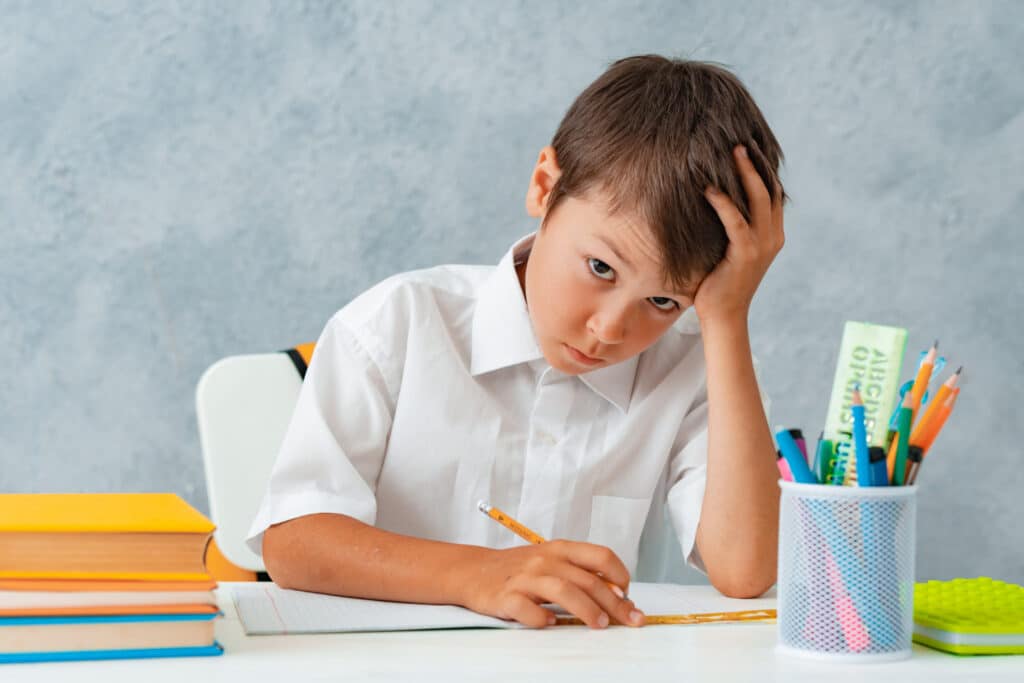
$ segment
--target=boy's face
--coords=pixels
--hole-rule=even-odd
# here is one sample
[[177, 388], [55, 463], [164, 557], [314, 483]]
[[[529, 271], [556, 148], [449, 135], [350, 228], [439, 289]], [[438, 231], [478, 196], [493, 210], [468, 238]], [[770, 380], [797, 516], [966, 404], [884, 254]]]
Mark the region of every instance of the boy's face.
[[[565, 198], [547, 219], [536, 237], [527, 263], [518, 269], [535, 335], [548, 364], [572, 376], [621, 362], [642, 352], [656, 341], [692, 303], [693, 292], [672, 292], [663, 280], [663, 270], [657, 244], [646, 227], [621, 216], [610, 216], [600, 196]], [[542, 169], [546, 158], [543, 150], [527, 198], [528, 213], [541, 218], [546, 210], [546, 183], [553, 184], [551, 169]], [[548, 161], [554, 161], [552, 149]]]

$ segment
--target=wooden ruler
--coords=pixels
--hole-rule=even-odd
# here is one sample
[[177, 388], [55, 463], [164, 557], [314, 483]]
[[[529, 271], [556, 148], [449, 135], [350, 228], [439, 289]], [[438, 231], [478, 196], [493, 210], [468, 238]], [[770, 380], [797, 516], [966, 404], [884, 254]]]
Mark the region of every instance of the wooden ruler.
[[[679, 615], [646, 615], [646, 625], [665, 625], [717, 623], [756, 622], [775, 622], [777, 615], [776, 609], [754, 610], [730, 612], [685, 614]], [[582, 621], [576, 617], [568, 615], [556, 615], [556, 625], [583, 625]]]

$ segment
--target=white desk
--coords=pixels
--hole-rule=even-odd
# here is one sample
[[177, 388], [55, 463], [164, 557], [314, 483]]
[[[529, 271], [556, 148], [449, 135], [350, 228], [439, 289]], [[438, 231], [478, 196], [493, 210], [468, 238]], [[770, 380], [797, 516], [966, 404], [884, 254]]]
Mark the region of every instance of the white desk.
[[212, 681], [234, 683], [321, 681], [393, 680], [454, 682], [466, 680], [497, 681], [537, 681], [545, 674], [561, 675], [570, 682], [659, 680], [686, 681], [701, 680], [802, 681], [869, 681], [873, 683], [927, 681], [1024, 681], [1024, 656], [955, 657], [915, 645], [911, 659], [896, 663], [861, 665], [831, 664], [780, 655], [774, 651], [776, 626], [760, 624], [734, 625], [661, 626], [633, 629], [618, 627], [596, 632], [582, 627], [562, 627], [543, 630], [477, 630], [247, 637], [242, 631], [225, 584], [217, 591], [224, 615], [217, 623], [217, 637], [226, 650], [221, 657], [0, 665], [0, 682], [13, 683], [40, 681], [66, 682], [197, 683]]

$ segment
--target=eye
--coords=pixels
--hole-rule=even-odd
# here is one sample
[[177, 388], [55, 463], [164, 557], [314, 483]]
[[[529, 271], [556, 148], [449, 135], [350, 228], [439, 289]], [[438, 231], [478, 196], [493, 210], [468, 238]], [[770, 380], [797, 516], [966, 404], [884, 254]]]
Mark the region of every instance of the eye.
[[650, 297], [649, 300], [655, 307], [662, 311], [671, 311], [679, 308], [679, 304], [675, 301], [666, 297]]
[[596, 276], [602, 279], [610, 281], [614, 279], [615, 272], [607, 263], [595, 258], [588, 258], [588, 265], [591, 272]]

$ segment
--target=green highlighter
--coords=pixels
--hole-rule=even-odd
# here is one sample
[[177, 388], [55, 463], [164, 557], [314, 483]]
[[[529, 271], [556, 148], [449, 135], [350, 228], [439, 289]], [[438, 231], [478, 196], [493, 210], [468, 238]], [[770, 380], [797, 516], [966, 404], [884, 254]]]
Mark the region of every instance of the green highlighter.
[[892, 414], [898, 399], [900, 376], [907, 338], [907, 329], [865, 322], [847, 321], [844, 326], [832, 389], [825, 422], [823, 438], [832, 442], [835, 450], [835, 475], [848, 476], [855, 474], [852, 432], [852, 391], [859, 383], [865, 407], [865, 423], [869, 445], [885, 446], [888, 417]]

